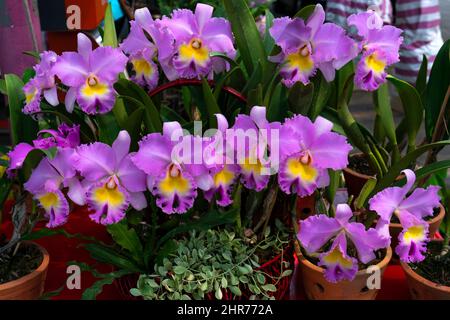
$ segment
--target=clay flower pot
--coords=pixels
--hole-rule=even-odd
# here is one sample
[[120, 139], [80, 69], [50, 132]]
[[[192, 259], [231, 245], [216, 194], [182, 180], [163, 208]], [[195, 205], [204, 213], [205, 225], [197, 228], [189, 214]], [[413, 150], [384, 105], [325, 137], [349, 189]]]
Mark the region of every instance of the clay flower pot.
[[0, 300], [35, 300], [42, 296], [49, 264], [49, 255], [46, 249], [35, 243], [31, 242], [23, 242], [23, 245], [32, 245], [37, 247], [42, 252], [43, 258], [39, 267], [31, 273], [21, 278], [0, 285]]
[[[433, 237], [436, 232], [439, 231], [439, 228], [445, 216], [445, 209], [441, 204], [439, 214], [427, 222], [429, 225], [429, 237]], [[389, 227], [391, 238], [391, 248], [395, 249], [398, 244], [398, 238], [399, 234], [403, 231], [403, 228], [400, 223], [390, 223]]]
[[359, 195], [364, 185], [372, 176], [366, 175], [355, 171], [349, 168], [344, 168], [343, 171], [346, 186], [348, 190], [348, 194], [349, 196], [353, 196], [353, 199], [356, 199]]
[[[299, 260], [299, 265], [301, 273], [301, 278], [298, 282], [303, 282], [303, 285], [307, 298], [311, 300], [374, 300], [378, 293], [379, 289], [368, 289], [366, 285], [368, 279], [372, 273], [366, 273], [366, 269], [358, 271], [354, 280], [352, 281], [341, 281], [337, 283], [328, 282], [323, 275], [325, 270], [307, 260], [301, 252], [299, 245], [296, 243], [296, 253]], [[382, 276], [392, 256], [392, 249], [388, 247], [385, 258], [376, 265], [380, 268], [381, 276]]]
[[450, 287], [437, 284], [423, 277], [417, 273], [406, 263], [400, 262], [401, 265], [405, 273], [409, 289], [412, 299], [417, 300], [450, 300]]

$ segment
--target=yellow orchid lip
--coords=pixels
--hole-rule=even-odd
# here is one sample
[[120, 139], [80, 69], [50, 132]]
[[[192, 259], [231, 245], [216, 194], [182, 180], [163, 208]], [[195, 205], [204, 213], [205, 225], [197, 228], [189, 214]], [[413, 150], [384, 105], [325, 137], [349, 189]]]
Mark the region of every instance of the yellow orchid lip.
[[182, 195], [186, 194], [191, 188], [189, 181], [183, 176], [181, 170], [173, 164], [170, 166], [164, 179], [161, 180], [157, 188], [165, 195], [171, 195], [175, 193]]
[[295, 178], [299, 178], [303, 181], [309, 183], [315, 181], [318, 175], [317, 170], [311, 165], [312, 159], [309, 157], [302, 156], [302, 157], [298, 159], [296, 158], [292, 158], [287, 161], [287, 171], [291, 177]]
[[192, 38], [188, 44], [184, 44], [180, 46], [179, 51], [179, 56], [182, 60], [189, 61], [194, 60], [197, 64], [204, 65], [209, 61], [209, 51], [200, 38]]
[[386, 66], [386, 62], [384, 60], [380, 59], [376, 53], [373, 53], [366, 58], [366, 63], [369, 68], [376, 73], [380, 73], [384, 71]]
[[289, 67], [298, 69], [302, 72], [310, 72], [314, 67], [314, 63], [311, 57], [311, 53], [310, 50], [306, 44], [298, 50], [298, 52], [290, 54], [287, 57], [287, 63]]
[[100, 80], [94, 75], [89, 75], [84, 86], [81, 89], [81, 94], [86, 97], [102, 96], [108, 93], [109, 91], [108, 85], [104, 83], [100, 82]]

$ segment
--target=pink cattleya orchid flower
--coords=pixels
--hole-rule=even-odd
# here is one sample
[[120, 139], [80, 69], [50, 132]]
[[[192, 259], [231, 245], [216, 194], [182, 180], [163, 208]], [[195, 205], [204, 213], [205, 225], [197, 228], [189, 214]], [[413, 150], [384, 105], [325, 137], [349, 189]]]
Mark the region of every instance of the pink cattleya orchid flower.
[[68, 112], [72, 112], [76, 101], [84, 112], [88, 114], [106, 113], [112, 109], [115, 101], [115, 93], [113, 86], [119, 74], [124, 71], [128, 59], [121, 50], [109, 47], [102, 47], [92, 50], [92, 41], [82, 33], [78, 33], [78, 52], [64, 52], [58, 59], [53, 68], [56, 75], [61, 79], [62, 83], [70, 88], [66, 94], [65, 101], [66, 108]]
[[33, 171], [28, 181], [24, 184], [25, 190], [29, 191], [38, 201], [40, 206], [44, 209], [49, 220], [47, 227], [53, 228], [64, 224], [67, 220], [69, 213], [69, 204], [61, 189], [68, 187], [68, 197], [78, 205], [85, 205], [85, 192], [78, 178], [74, 169], [71, 164], [71, 158], [75, 150], [68, 148], [64, 149], [58, 149], [56, 156], [52, 159], [44, 158]]
[[129, 154], [131, 139], [127, 131], [120, 131], [117, 138], [111, 146], [98, 142], [92, 144], [79, 146], [72, 158], [73, 165], [80, 173], [84, 180], [82, 182], [86, 189], [87, 195], [87, 203], [89, 207], [93, 212], [90, 216], [93, 221], [106, 225], [116, 223], [123, 219], [127, 210], [130, 205], [137, 210], [141, 210], [147, 206], [147, 202], [143, 192], [146, 188], [145, 179], [145, 174], [135, 166], [131, 160], [133, 153]]
[[383, 237], [388, 245], [390, 244], [389, 223], [395, 214], [403, 227], [403, 232], [398, 236], [399, 244], [395, 250], [403, 262], [420, 262], [426, 257], [422, 254], [426, 251], [426, 244], [429, 240], [428, 235], [428, 224], [423, 218], [433, 215], [433, 209], [439, 206], [439, 197], [438, 193], [439, 187], [430, 185], [427, 189], [417, 188], [408, 196], [407, 195], [411, 190], [415, 182], [416, 176], [412, 170], [407, 169], [402, 171], [406, 178], [406, 184], [402, 187], [390, 187], [378, 193], [369, 200], [370, 209], [376, 212], [380, 217], [377, 227], [381, 236]]
[[319, 252], [328, 242], [334, 238], [333, 243], [329, 251], [319, 254], [320, 261], [318, 265], [326, 267], [325, 275], [326, 279], [331, 282], [337, 282], [343, 280], [353, 280], [358, 270], [357, 260], [347, 254], [347, 239], [350, 240], [356, 249], [359, 261], [366, 264], [375, 259], [375, 251], [386, 247], [385, 243], [376, 230], [372, 228], [367, 230], [363, 224], [350, 221], [353, 216], [351, 209], [347, 204], [339, 204], [336, 209], [336, 214], [334, 218], [329, 217], [323, 214], [311, 216], [305, 220], [300, 221], [300, 230], [297, 237], [304, 248], [309, 254]]
[[[183, 130], [178, 122], [166, 122], [163, 126], [163, 134], [157, 133], [153, 133], [146, 136], [139, 142], [139, 150], [132, 158], [133, 163], [140, 169], [147, 174], [147, 187], [156, 198], [156, 203], [162, 210], [165, 214], [180, 213], [184, 213], [192, 207], [197, 194], [197, 187], [205, 191], [210, 189], [213, 183], [209, 169], [202, 163], [202, 154], [197, 154], [194, 146], [197, 142], [201, 145], [204, 143], [200, 137], [195, 137], [188, 135], [183, 135]], [[189, 151], [181, 155], [173, 151], [176, 146], [185, 146], [189, 148]], [[188, 152], [193, 149], [195, 152]]]
[[206, 151], [209, 156], [203, 160], [208, 163], [208, 167], [210, 171], [213, 181], [212, 187], [204, 192], [205, 198], [209, 201], [215, 200], [218, 205], [224, 207], [230, 205], [232, 202], [231, 194], [239, 176], [240, 168], [239, 166], [235, 164], [235, 151], [232, 145], [226, 139], [227, 134], [226, 132], [229, 126], [227, 119], [222, 114], [216, 114], [218, 125], [218, 133], [210, 139], [209, 138], [206, 144]]
[[161, 21], [162, 26], [167, 27], [172, 34], [175, 40], [175, 49], [172, 60], [167, 64], [163, 66], [166, 76], [171, 80], [178, 78], [198, 78], [206, 76], [211, 78], [214, 72], [221, 72], [229, 67], [227, 62], [219, 57], [211, 57], [211, 53], [216, 52], [221, 53], [232, 59], [235, 59], [236, 51], [233, 44], [233, 38], [229, 22], [225, 19], [212, 17], [213, 7], [209, 5], [198, 3], [194, 12], [186, 9], [178, 9], [173, 12], [171, 18], [163, 17]]
[[155, 61], [158, 60], [161, 64], [166, 65], [173, 55], [174, 47], [174, 40], [172, 35], [167, 28], [161, 26], [160, 20], [153, 20], [152, 16], [147, 8], [142, 8], [135, 11], [135, 20], [130, 22], [130, 32], [128, 36], [121, 45], [121, 49], [130, 56], [129, 60], [133, 67], [135, 73], [132, 77], [132, 80], [141, 85], [147, 85], [150, 90], [157, 86], [159, 78], [159, 74], [158, 67]]
[[[235, 136], [233, 144], [236, 149], [236, 161], [240, 168], [241, 181], [246, 188], [260, 191], [266, 187], [269, 181], [272, 170], [270, 160], [273, 160], [277, 155], [272, 152], [269, 160], [265, 154], [276, 150], [271, 150], [271, 144], [277, 144], [276, 149], [279, 143], [278, 136], [281, 127], [281, 123], [277, 122], [269, 122], [266, 118], [266, 107], [262, 106], [254, 106], [251, 110], [249, 115], [245, 115], [241, 114], [236, 117], [235, 123], [232, 128]], [[231, 136], [226, 138], [231, 140]]]
[[345, 168], [348, 163], [348, 155], [352, 148], [346, 141], [345, 137], [331, 131], [333, 126], [331, 122], [321, 117], [317, 118], [314, 123], [308, 118], [302, 115], [298, 115], [286, 120], [281, 129], [280, 136], [280, 151], [281, 161], [278, 179], [280, 187], [285, 193], [289, 194], [293, 192], [302, 197], [312, 194], [317, 188], [329, 185], [329, 178], [327, 169], [339, 170]]
[[[10, 165], [7, 170], [7, 175], [12, 176], [13, 171], [21, 168], [28, 154], [35, 149], [45, 150], [56, 147], [61, 148], [74, 148], [78, 146], [80, 142], [80, 128], [78, 124], [71, 127], [64, 123], [58, 127], [58, 130], [41, 130], [38, 134], [38, 139], [34, 140], [32, 145], [25, 143], [19, 143], [13, 150], [9, 152], [8, 156], [10, 160]], [[43, 137], [46, 133], [50, 137]]]
[[43, 95], [48, 103], [53, 106], [59, 105], [59, 101], [57, 95], [57, 89], [55, 81], [55, 75], [53, 67], [57, 60], [57, 54], [52, 51], [45, 51], [40, 54], [40, 62], [34, 67], [35, 75], [24, 87], [23, 90], [25, 94], [25, 105], [23, 109], [23, 113], [28, 114], [36, 113], [41, 111], [40, 104]]
[[355, 26], [361, 39], [359, 46], [362, 53], [362, 57], [357, 66], [355, 78], [355, 84], [361, 89], [368, 91], [375, 91], [385, 80], [387, 75], [386, 70], [389, 66], [399, 61], [399, 49], [403, 39], [401, 36], [402, 30], [392, 26], [383, 26], [383, 19], [374, 11], [369, 11], [349, 16], [347, 20], [349, 26]]
[[357, 56], [357, 47], [353, 40], [345, 34], [344, 29], [332, 23], [324, 23], [325, 19], [325, 13], [321, 5], [317, 5], [314, 11], [305, 24], [304, 20], [297, 18], [292, 19], [287, 17], [278, 18], [273, 21], [273, 25], [269, 31], [276, 43], [281, 49], [281, 54], [271, 57], [271, 61], [283, 64], [280, 71], [283, 83], [289, 88], [299, 81], [306, 85], [319, 68], [327, 81], [332, 81], [335, 76], [335, 70], [339, 69], [347, 63]]

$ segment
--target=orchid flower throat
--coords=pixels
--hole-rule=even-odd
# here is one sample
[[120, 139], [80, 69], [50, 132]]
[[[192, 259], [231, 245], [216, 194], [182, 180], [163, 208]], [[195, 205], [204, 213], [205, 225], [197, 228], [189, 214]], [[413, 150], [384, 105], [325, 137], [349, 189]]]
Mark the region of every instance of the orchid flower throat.
[[38, 92], [38, 89], [36, 88], [35, 87], [32, 91], [25, 94], [26, 102], [27, 104], [31, 102], [34, 99]]
[[305, 151], [298, 157], [293, 157], [287, 160], [287, 167], [288, 171], [292, 177], [299, 178], [303, 181], [308, 182], [315, 181], [318, 175], [318, 171], [314, 168], [313, 163], [313, 159], [311, 154], [309, 151]]
[[169, 165], [165, 178], [159, 183], [159, 188], [164, 194], [168, 194], [179, 193], [184, 194], [188, 192], [190, 188], [190, 184], [188, 180], [184, 177], [181, 170], [177, 166], [177, 165], [173, 163]]
[[193, 60], [199, 64], [204, 65], [209, 61], [209, 50], [202, 41], [201, 39], [197, 38], [192, 38], [188, 44], [182, 44], [179, 48], [179, 55], [182, 60]]
[[300, 47], [298, 51], [290, 54], [287, 57], [287, 62], [290, 67], [298, 68], [301, 71], [310, 71], [314, 66], [314, 62], [312, 58], [311, 59], [312, 51], [312, 44], [310, 43], [305, 43], [304, 45]]
[[378, 73], [380, 73], [384, 71], [386, 66], [386, 62], [382, 59], [381, 59], [377, 53], [372, 53], [366, 58], [366, 62], [369, 68], [375, 72]]
[[88, 97], [96, 96], [100, 96], [106, 94], [109, 90], [107, 85], [101, 82], [100, 81], [96, 75], [92, 74], [91, 74], [87, 77], [85, 85], [82, 89], [83, 96], [84, 95]]

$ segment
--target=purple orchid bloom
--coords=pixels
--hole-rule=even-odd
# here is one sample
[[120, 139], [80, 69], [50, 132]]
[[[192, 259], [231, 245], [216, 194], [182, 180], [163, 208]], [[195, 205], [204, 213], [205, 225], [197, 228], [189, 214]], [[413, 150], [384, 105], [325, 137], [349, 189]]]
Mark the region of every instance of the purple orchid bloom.
[[72, 160], [74, 166], [84, 178], [83, 183], [86, 187], [87, 195], [87, 203], [90, 209], [94, 211], [89, 217], [94, 221], [106, 225], [116, 223], [123, 219], [130, 204], [137, 210], [141, 210], [147, 206], [147, 202], [143, 192], [146, 188], [145, 179], [145, 174], [135, 166], [131, 160], [133, 153], [128, 154], [130, 146], [131, 139], [127, 131], [121, 131], [112, 145], [112, 147], [103, 143], [97, 142], [87, 145], [82, 145], [77, 148]]
[[[14, 149], [9, 152], [8, 156], [10, 160], [10, 165], [7, 171], [8, 175], [11, 176], [13, 171], [21, 168], [27, 156], [31, 151], [36, 149], [45, 150], [56, 147], [61, 148], [74, 148], [78, 146], [80, 142], [80, 128], [78, 124], [71, 127], [64, 123], [58, 127], [58, 130], [41, 130], [38, 134], [38, 139], [34, 140], [32, 145], [25, 143], [19, 143]], [[44, 134], [49, 134], [51, 137], [43, 137]]]
[[373, 91], [386, 81], [386, 68], [391, 65], [399, 61], [399, 48], [404, 39], [400, 36], [403, 31], [393, 26], [383, 26], [383, 19], [374, 11], [363, 12], [365, 13], [354, 14], [348, 17], [347, 21], [349, 26], [355, 26], [361, 39], [359, 46], [362, 52], [362, 56], [357, 66], [355, 78], [355, 84], [361, 89], [368, 91]]
[[[197, 194], [197, 187], [203, 190], [209, 190], [213, 184], [209, 169], [203, 163], [203, 159], [202, 154], [197, 154], [195, 148], [195, 144], [203, 145], [203, 141], [200, 137], [186, 136], [178, 122], [166, 122], [163, 126], [163, 134], [157, 133], [153, 133], [146, 136], [139, 142], [139, 151], [131, 158], [136, 166], [147, 174], [147, 187], [156, 198], [156, 203], [162, 210], [165, 214], [180, 213], [184, 213], [192, 207]], [[188, 150], [181, 155], [176, 152], [176, 148], [180, 147]], [[190, 152], [192, 148], [194, 144], [194, 152]]]
[[327, 268], [324, 275], [327, 280], [334, 283], [345, 279], [350, 281], [353, 280], [358, 270], [358, 266], [357, 259], [350, 257], [347, 253], [347, 239], [351, 241], [356, 249], [359, 261], [366, 264], [376, 258], [374, 251], [386, 247], [384, 241], [375, 229], [371, 228], [367, 230], [363, 224], [350, 221], [353, 216], [351, 209], [347, 204], [339, 204], [336, 209], [336, 214], [334, 219], [323, 214], [311, 216], [305, 220], [300, 221], [300, 230], [297, 237], [304, 248], [309, 254], [319, 252], [330, 240], [334, 238], [330, 250], [319, 254], [320, 261], [319, 265]]
[[65, 149], [59, 149], [56, 155], [53, 159], [44, 158], [33, 171], [28, 181], [24, 184], [25, 190], [29, 191], [38, 201], [40, 206], [44, 209], [49, 220], [46, 227], [53, 228], [61, 225], [66, 222], [69, 214], [69, 205], [68, 201], [61, 190], [63, 188], [68, 188], [68, 197], [74, 202], [79, 205], [85, 205], [85, 193], [81, 184], [76, 175], [76, 171], [71, 164], [71, 158], [75, 150], [67, 148]]
[[317, 5], [314, 11], [305, 24], [304, 20], [297, 18], [291, 19], [287, 17], [275, 19], [272, 26], [269, 31], [276, 43], [281, 49], [281, 53], [276, 56], [271, 57], [272, 62], [282, 63], [280, 74], [282, 78], [282, 82], [288, 87], [292, 87], [297, 81], [307, 85], [318, 69], [321, 71], [327, 81], [332, 81], [335, 76], [335, 70], [339, 69], [347, 63], [357, 56], [357, 47], [353, 40], [345, 34], [344, 29], [332, 23], [324, 23], [325, 19], [325, 13], [321, 5]]
[[[158, 67], [154, 60], [158, 59], [163, 65], [167, 65], [173, 54], [174, 50], [174, 40], [172, 35], [167, 28], [162, 27], [159, 20], [153, 20], [152, 16], [147, 8], [143, 8], [135, 11], [135, 20], [130, 22], [130, 32], [128, 36], [121, 45], [121, 49], [126, 53], [130, 55], [130, 61], [136, 74], [131, 79], [141, 85], [147, 85], [150, 90], [156, 87], [158, 83], [159, 77]], [[146, 35], [150, 36], [152, 42]]]
[[213, 181], [212, 187], [204, 192], [204, 196], [208, 201], [212, 201], [215, 196], [216, 204], [223, 207], [230, 205], [233, 201], [231, 196], [234, 186], [238, 179], [240, 170], [239, 166], [235, 164], [235, 152], [233, 146], [226, 139], [226, 132], [229, 126], [227, 119], [221, 114], [216, 114], [218, 125], [218, 131], [206, 145], [204, 160], [209, 166]]
[[327, 186], [329, 183], [328, 169], [338, 170], [346, 167], [348, 163], [348, 155], [352, 148], [346, 141], [345, 137], [331, 131], [333, 126], [333, 123], [319, 116], [314, 123], [308, 118], [302, 115], [298, 115], [286, 120], [281, 129], [280, 134], [280, 155], [281, 159], [280, 170], [278, 176], [278, 180], [281, 190], [288, 194], [293, 192], [302, 197], [312, 194], [317, 188]]
[[369, 200], [370, 210], [376, 211], [380, 218], [377, 227], [380, 234], [388, 244], [390, 243], [389, 224], [393, 215], [397, 216], [403, 228], [403, 232], [398, 236], [399, 244], [395, 251], [403, 262], [420, 262], [425, 258], [423, 254], [426, 250], [426, 244], [428, 241], [428, 224], [423, 218], [433, 215], [433, 208], [438, 207], [440, 202], [438, 193], [439, 187], [430, 185], [427, 189], [417, 188], [407, 197], [415, 182], [416, 177], [412, 170], [407, 169], [402, 171], [406, 178], [406, 184], [402, 187], [393, 187], [387, 188], [377, 194]]
[[25, 94], [25, 105], [23, 109], [23, 113], [28, 114], [36, 113], [41, 111], [40, 107], [40, 103], [43, 95], [48, 103], [53, 106], [55, 106], [59, 104], [57, 93], [57, 89], [55, 81], [55, 75], [53, 67], [57, 60], [57, 54], [52, 51], [45, 51], [40, 54], [40, 63], [34, 66], [35, 76], [24, 86], [23, 90]]
[[112, 85], [116, 81], [119, 74], [124, 71], [128, 59], [120, 49], [116, 49], [109, 47], [102, 47], [92, 50], [92, 41], [82, 33], [78, 33], [78, 52], [66, 52], [61, 55], [54, 66], [54, 71], [61, 80], [63, 84], [70, 87], [66, 95], [65, 102], [67, 111], [72, 112], [76, 101], [84, 112], [88, 114], [105, 113], [109, 112], [113, 107], [115, 100], [115, 92]]
[[[266, 187], [269, 181], [273, 166], [276, 165], [274, 160], [278, 160], [278, 148], [279, 144], [278, 135], [282, 123], [276, 122], [269, 123], [266, 117], [266, 108], [263, 106], [254, 106], [251, 111], [249, 116], [240, 114], [236, 118], [234, 126], [232, 127], [234, 136], [233, 144], [236, 151], [236, 158], [237, 162], [240, 167], [241, 181], [246, 188], [260, 191]], [[270, 159], [266, 159], [265, 153], [270, 152]], [[227, 138], [230, 142], [232, 138], [227, 134]]]
[[175, 40], [175, 50], [172, 61], [167, 65], [163, 66], [167, 77], [172, 80], [178, 77], [185, 78], [199, 78], [205, 76], [212, 78], [213, 74], [228, 69], [229, 65], [224, 59], [217, 57], [211, 57], [211, 53], [216, 52], [222, 53], [232, 59], [235, 59], [236, 51], [233, 44], [233, 37], [230, 24], [225, 18], [212, 18], [213, 7], [208, 5], [199, 3], [196, 7], [195, 12], [185, 9], [178, 9], [173, 12], [171, 18], [166, 17], [162, 17], [161, 24], [169, 29]]

